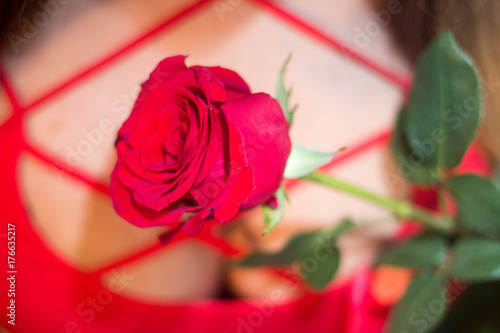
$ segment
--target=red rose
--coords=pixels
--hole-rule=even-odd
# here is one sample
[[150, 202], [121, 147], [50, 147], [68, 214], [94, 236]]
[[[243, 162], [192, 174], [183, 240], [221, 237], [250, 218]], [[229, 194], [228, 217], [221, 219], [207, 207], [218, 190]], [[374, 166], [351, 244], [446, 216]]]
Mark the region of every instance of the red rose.
[[126, 220], [140, 227], [164, 225], [176, 222], [185, 212], [192, 215], [183, 228], [186, 233], [200, 233], [206, 219], [214, 217], [221, 222], [229, 221], [240, 209], [247, 209], [263, 203], [271, 198], [280, 185], [291, 146], [288, 132], [289, 126], [278, 103], [268, 95], [263, 93], [251, 94], [248, 86], [239, 75], [232, 71], [218, 67], [185, 66], [183, 55], [162, 60], [144, 84], [130, 116], [119, 131], [116, 143], [118, 159], [111, 177], [111, 196], [116, 212]]

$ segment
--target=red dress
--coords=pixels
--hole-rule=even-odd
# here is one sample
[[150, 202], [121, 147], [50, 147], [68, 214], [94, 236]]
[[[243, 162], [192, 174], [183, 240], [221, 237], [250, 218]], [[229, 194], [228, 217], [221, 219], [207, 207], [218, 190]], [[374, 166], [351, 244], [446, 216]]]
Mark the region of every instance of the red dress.
[[[2, 188], [0, 195], [0, 206], [2, 226], [6, 231], [8, 223], [15, 225], [16, 246], [15, 261], [15, 327], [8, 324], [9, 317], [2, 315], [0, 323], [13, 332], [140, 332], [274, 332], [278, 331], [293, 332], [315, 331], [320, 332], [380, 332], [387, 314], [387, 308], [378, 306], [367, 293], [370, 271], [362, 271], [348, 282], [337, 286], [324, 294], [307, 294], [299, 300], [278, 306], [270, 300], [243, 301], [239, 300], [201, 300], [182, 305], [174, 304], [164, 306], [142, 303], [119, 295], [121, 282], [126, 282], [127, 274], [118, 266], [113, 266], [116, 283], [104, 286], [101, 281], [101, 275], [107, 270], [93, 273], [84, 273], [70, 266], [51, 251], [33, 228], [18, 188], [19, 170], [18, 164], [22, 154], [40, 154], [26, 144], [23, 137], [23, 125], [20, 118], [13, 117], [0, 128], [0, 150], [3, 156], [0, 168], [0, 181]], [[7, 260], [3, 260], [1, 290], [3, 290], [1, 308], [6, 310], [9, 300], [6, 292], [9, 288]], [[199, 237], [229, 255], [236, 251], [220, 240], [208, 235], [210, 228]], [[142, 256], [162, 247], [159, 243], [144, 252]], [[7, 253], [7, 241], [2, 241], [2, 253]], [[181, 241], [185, 236], [179, 235], [172, 241]]]

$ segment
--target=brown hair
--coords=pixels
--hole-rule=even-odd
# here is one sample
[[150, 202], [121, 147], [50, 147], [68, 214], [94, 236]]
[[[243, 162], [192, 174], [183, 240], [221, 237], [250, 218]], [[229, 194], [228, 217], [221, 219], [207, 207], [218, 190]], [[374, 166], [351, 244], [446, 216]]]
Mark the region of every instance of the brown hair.
[[2, 48], [7, 46], [9, 42], [8, 37], [9, 32], [18, 33], [22, 25], [22, 18], [25, 17], [30, 21], [36, 10], [37, 4], [43, 2], [43, 0], [0, 0], [0, 47]]

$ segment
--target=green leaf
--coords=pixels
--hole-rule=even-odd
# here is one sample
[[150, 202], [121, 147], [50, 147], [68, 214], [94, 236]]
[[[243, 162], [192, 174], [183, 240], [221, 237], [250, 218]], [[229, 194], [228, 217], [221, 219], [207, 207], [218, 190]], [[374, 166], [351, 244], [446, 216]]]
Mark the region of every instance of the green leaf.
[[276, 209], [263, 205], [262, 210], [264, 217], [264, 226], [267, 228], [263, 231], [263, 235], [268, 233], [275, 228], [278, 223], [283, 219], [284, 213], [285, 203], [287, 196], [282, 184], [279, 189], [276, 191], [275, 195], [278, 205]]
[[445, 32], [436, 38], [424, 52], [417, 64], [414, 85], [411, 93], [405, 127], [406, 128], [407, 142], [414, 152], [418, 152], [423, 166], [440, 170], [456, 167], [460, 162], [467, 148], [474, 136], [479, 123], [481, 106], [480, 85], [477, 73], [468, 57], [458, 46], [450, 32]]
[[291, 90], [287, 90], [284, 83], [284, 78], [289, 61], [291, 60], [292, 54], [290, 54], [285, 61], [280, 71], [280, 72], [277, 84], [276, 98], [280, 105], [283, 111], [285, 117], [290, 125], [291, 127], [292, 123], [294, 114], [298, 106], [290, 107], [289, 104], [289, 99], [291, 94]]
[[408, 113], [405, 107], [399, 111], [391, 142], [391, 146], [393, 155], [398, 167], [399, 176], [400, 175], [413, 182], [427, 185], [432, 183], [434, 180], [432, 169], [425, 167], [422, 163], [418, 155], [418, 152], [414, 152], [407, 142], [407, 137], [404, 124]]
[[354, 227], [354, 223], [347, 219], [342, 221], [339, 225], [328, 229], [315, 232], [299, 234], [292, 238], [284, 248], [284, 249], [276, 253], [267, 253], [258, 251], [251, 254], [236, 264], [243, 266], [279, 266], [291, 264], [295, 262], [299, 264], [301, 273], [303, 277], [312, 287], [320, 289], [327, 285], [333, 278], [338, 267], [340, 259], [340, 253], [336, 244], [337, 237]]
[[470, 282], [481, 282], [500, 278], [500, 242], [493, 240], [475, 237], [460, 238], [454, 246], [454, 258], [451, 264], [449, 271], [450, 276], [455, 277]]
[[493, 168], [494, 169], [492, 179], [493, 182], [496, 186], [500, 186], [500, 164], [496, 163]]
[[293, 237], [282, 250], [276, 253], [269, 253], [258, 251], [252, 253], [237, 263], [242, 266], [256, 267], [254, 266], [278, 266], [290, 264], [306, 256], [311, 250], [312, 245], [316, 236], [316, 233], [305, 233], [299, 234]]
[[340, 263], [340, 253], [338, 248], [336, 245], [336, 238], [354, 227], [354, 223], [348, 219], [344, 219], [338, 226], [318, 232], [315, 239], [313, 241], [315, 245], [310, 248], [310, 252], [299, 260], [302, 275], [308, 284], [314, 288], [319, 289], [325, 288], [333, 278], [337, 270]]
[[443, 318], [448, 305], [447, 301], [445, 285], [445, 280], [439, 277], [418, 277], [413, 279], [406, 293], [402, 299], [394, 309], [391, 314], [388, 333], [421, 333], [430, 332]]
[[352, 229], [356, 226], [354, 222], [350, 219], [344, 219], [337, 225], [331, 228], [324, 230], [323, 233], [325, 237], [336, 238]]
[[450, 190], [454, 197], [458, 206], [458, 221], [469, 230], [482, 233], [491, 236], [499, 237], [500, 233], [500, 189], [490, 180], [480, 176], [479, 175], [464, 175], [451, 178], [444, 185]]
[[301, 271], [302, 275], [306, 281], [309, 285], [316, 289], [321, 289], [327, 286], [328, 284], [333, 278], [339, 266], [340, 262], [340, 253], [337, 247], [332, 247], [329, 254], [324, 257], [308, 257], [304, 258], [301, 262]]
[[378, 264], [386, 264], [395, 266], [412, 267], [410, 266], [432, 265], [437, 266], [441, 264], [444, 258], [444, 254], [447, 247], [447, 239], [441, 236], [432, 234], [424, 234], [404, 242], [389, 250], [379, 259]]
[[311, 148], [293, 145], [289, 156], [286, 165], [284, 173], [284, 178], [290, 179], [294, 179], [299, 178], [308, 174], [314, 171], [319, 167], [329, 162], [337, 152], [342, 150], [346, 148], [342, 148], [334, 152], [328, 153], [322, 152]]

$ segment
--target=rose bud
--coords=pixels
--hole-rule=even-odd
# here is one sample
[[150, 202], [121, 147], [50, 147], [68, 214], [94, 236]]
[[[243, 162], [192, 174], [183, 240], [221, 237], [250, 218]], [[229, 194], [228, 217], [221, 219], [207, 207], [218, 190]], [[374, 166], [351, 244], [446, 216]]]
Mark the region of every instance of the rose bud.
[[167, 225], [178, 221], [182, 217], [190, 216], [183, 228], [185, 233], [198, 234], [207, 220], [214, 218], [221, 223], [232, 219], [239, 210], [252, 208], [270, 200], [280, 185], [291, 146], [289, 135], [289, 126], [277, 101], [265, 93], [252, 94], [244, 80], [233, 71], [218, 67], [185, 66], [185, 56], [177, 56], [162, 60], [144, 84], [130, 116], [124, 123], [118, 133], [116, 144], [118, 160], [111, 176], [111, 195], [114, 207], [118, 214], [126, 220], [140, 227]]

